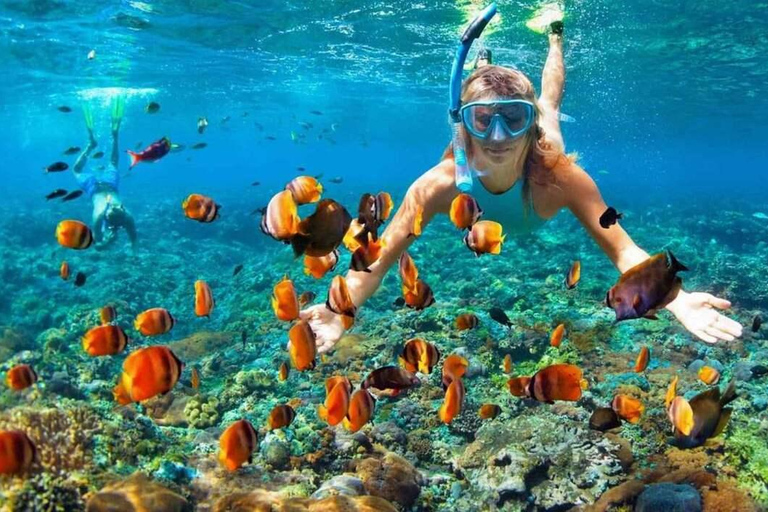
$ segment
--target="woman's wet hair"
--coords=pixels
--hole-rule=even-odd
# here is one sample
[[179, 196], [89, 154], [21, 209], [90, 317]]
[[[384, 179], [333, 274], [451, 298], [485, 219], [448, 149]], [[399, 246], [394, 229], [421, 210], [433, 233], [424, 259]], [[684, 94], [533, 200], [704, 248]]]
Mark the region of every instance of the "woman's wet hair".
[[[545, 139], [545, 134], [539, 123], [542, 113], [538, 103], [535, 88], [527, 76], [517, 70], [495, 65], [486, 65], [476, 69], [463, 83], [461, 97], [462, 105], [477, 101], [485, 101], [511, 99], [521, 99], [531, 102], [534, 107], [534, 121], [529, 129], [523, 136], [527, 154], [523, 174], [524, 181], [522, 191], [527, 208], [531, 208], [530, 179], [542, 185], [554, 182], [554, 174], [552, 170], [563, 162], [560, 158], [568, 160], [561, 152], [553, 148]], [[451, 154], [450, 146], [443, 155], [444, 159]], [[464, 136], [469, 137], [462, 124], [461, 129]], [[467, 153], [471, 158], [471, 146], [468, 144]]]

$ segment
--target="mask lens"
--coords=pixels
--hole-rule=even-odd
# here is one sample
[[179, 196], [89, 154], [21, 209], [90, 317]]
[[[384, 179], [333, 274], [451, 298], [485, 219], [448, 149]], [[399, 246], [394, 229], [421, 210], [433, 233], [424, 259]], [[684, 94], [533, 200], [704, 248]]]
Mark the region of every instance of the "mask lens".
[[533, 113], [533, 107], [527, 102], [519, 100], [511, 100], [467, 105], [462, 112], [463, 119], [466, 129], [476, 138], [485, 139], [491, 136], [493, 126], [497, 123], [503, 125], [504, 130], [511, 137], [516, 138], [528, 129], [532, 121]]
[[513, 133], [519, 132], [525, 129], [528, 123], [529, 113], [529, 108], [527, 104], [515, 103], [513, 104], [503, 104], [499, 106], [498, 112], [509, 130]]

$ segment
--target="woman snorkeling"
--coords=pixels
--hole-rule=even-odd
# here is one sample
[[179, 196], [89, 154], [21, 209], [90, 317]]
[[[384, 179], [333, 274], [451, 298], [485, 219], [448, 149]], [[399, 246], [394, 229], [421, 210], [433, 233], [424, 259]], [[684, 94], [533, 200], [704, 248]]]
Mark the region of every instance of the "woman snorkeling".
[[[537, 98], [531, 81], [520, 71], [490, 64], [477, 66], [460, 87], [460, 104], [456, 86], [456, 108], [452, 110], [455, 134], [454, 141], [445, 151], [440, 162], [421, 176], [410, 186], [399, 209], [382, 235], [386, 242], [379, 260], [370, 267], [370, 272], [348, 271], [346, 280], [353, 303], [359, 307], [375, 292], [387, 272], [415, 238], [409, 236], [419, 207], [423, 207], [423, 227], [437, 214], [448, 214], [453, 199], [473, 181], [464, 174], [469, 163], [478, 179], [471, 193], [486, 213], [482, 217], [500, 222], [506, 231], [533, 230], [566, 207], [577, 218], [615, 266], [622, 273], [649, 258], [648, 254], [634, 243], [621, 226], [615, 224], [606, 230], [598, 221], [607, 208], [595, 183], [589, 175], [564, 153], [564, 144], [559, 125], [559, 111], [564, 85], [564, 70], [562, 50], [562, 23], [549, 25], [550, 48], [542, 78], [542, 95]], [[707, 293], [689, 293], [682, 290], [666, 307], [688, 331], [708, 343], [724, 340], [730, 341], [742, 334], [741, 325], [717, 311], [729, 308], [730, 302]], [[302, 311], [301, 318], [308, 320], [317, 338], [318, 351], [324, 352], [332, 348], [343, 332], [342, 318], [323, 305], [317, 305]], [[477, 19], [462, 37], [462, 45], [478, 36], [485, 24], [473, 35]], [[454, 81], [460, 85], [461, 75], [462, 62], [454, 62]]]
[[84, 151], [80, 154], [73, 167], [73, 172], [83, 192], [91, 198], [93, 206], [92, 222], [94, 238], [97, 248], [104, 248], [112, 244], [117, 239], [117, 233], [120, 228], [125, 229], [132, 244], [135, 248], [137, 237], [134, 220], [131, 214], [123, 204], [119, 195], [119, 178], [118, 165], [119, 161], [118, 136], [124, 109], [124, 99], [121, 95], [113, 98], [112, 107], [111, 129], [112, 137], [112, 147], [109, 165], [100, 169], [83, 170], [92, 151], [98, 146], [93, 131], [93, 119], [91, 111], [87, 105], [83, 106], [84, 115], [89, 137], [89, 141]]

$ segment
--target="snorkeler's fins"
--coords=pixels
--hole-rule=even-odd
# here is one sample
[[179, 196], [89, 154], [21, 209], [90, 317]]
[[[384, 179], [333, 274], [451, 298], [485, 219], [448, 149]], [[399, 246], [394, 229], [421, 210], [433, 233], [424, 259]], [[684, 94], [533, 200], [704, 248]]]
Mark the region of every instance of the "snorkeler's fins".
[[93, 132], [93, 117], [91, 108], [89, 103], [82, 103], [82, 107], [84, 118], [85, 123], [87, 128], [89, 132]]
[[[557, 2], [554, 2], [543, 5], [534, 12], [532, 17], [526, 21], [526, 27], [535, 32], [542, 34], [556, 22], [562, 22], [564, 15], [561, 4]], [[556, 25], [550, 29], [554, 34], [559, 25]], [[559, 24], [560, 33], [562, 33], [562, 23]]]
[[124, 112], [125, 102], [125, 97], [122, 95], [118, 95], [113, 98], [112, 104], [112, 108], [111, 127], [113, 133], [119, 130], [119, 129]]

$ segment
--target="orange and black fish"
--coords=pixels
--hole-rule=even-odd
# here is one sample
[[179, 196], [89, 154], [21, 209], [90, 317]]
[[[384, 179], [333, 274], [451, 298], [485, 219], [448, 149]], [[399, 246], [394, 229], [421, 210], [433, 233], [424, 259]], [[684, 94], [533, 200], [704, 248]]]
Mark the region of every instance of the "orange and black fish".
[[319, 405], [317, 409], [318, 416], [324, 421], [326, 421], [330, 426], [334, 426], [342, 422], [348, 413], [352, 388], [350, 381], [346, 378], [337, 376], [326, 379], [326, 398], [324, 404]]
[[694, 419], [693, 410], [689, 402], [683, 396], [676, 396], [671, 400], [667, 409], [668, 417], [672, 423], [673, 429], [673, 433], [679, 433], [680, 436], [689, 436], [694, 426]]
[[518, 377], [510, 379], [507, 384], [511, 394], [518, 397], [526, 397], [550, 404], [557, 400], [570, 401], [580, 400], [583, 390], [587, 388], [587, 382], [583, 377], [582, 370], [576, 366], [568, 364], [556, 364], [541, 369], [531, 377]]
[[370, 266], [374, 264], [381, 256], [384, 245], [384, 239], [373, 240], [371, 233], [365, 233], [366, 238], [354, 252], [350, 262], [350, 269], [370, 273]]
[[67, 262], [63, 261], [61, 264], [59, 273], [62, 280], [67, 280], [70, 276], [70, 268]]
[[418, 237], [422, 234], [423, 228], [423, 215], [424, 211], [422, 205], [418, 205], [415, 212], [413, 221], [411, 229], [408, 236]]
[[196, 316], [201, 317], [209, 317], [215, 305], [211, 290], [208, 284], [202, 280], [197, 280], [194, 285], [195, 289], [195, 306], [194, 308]]
[[310, 291], [304, 291], [298, 298], [299, 305], [303, 307], [310, 303], [316, 298], [316, 294], [314, 292]]
[[457, 316], [455, 320], [455, 325], [458, 330], [465, 330], [474, 329], [479, 323], [479, 319], [475, 314], [471, 313], [465, 313]]
[[298, 320], [289, 331], [289, 336], [290, 342], [289, 351], [290, 357], [293, 367], [300, 371], [304, 371], [314, 369], [316, 365], [317, 348], [315, 335], [307, 321], [303, 320]]
[[506, 374], [512, 373], [512, 368], [513, 368], [511, 356], [510, 354], [506, 354], [503, 361], [503, 369], [504, 373], [508, 373]]
[[572, 289], [576, 287], [580, 279], [581, 265], [579, 260], [575, 260], [572, 264], [568, 272], [565, 277], [564, 282], [566, 289]]
[[93, 241], [93, 236], [89, 227], [85, 224], [76, 220], [63, 220], [57, 225], [56, 232], [56, 236], [58, 243], [64, 247], [79, 250], [86, 249], [92, 245]]
[[6, 375], [6, 383], [11, 390], [20, 391], [29, 387], [36, 383], [38, 379], [38, 376], [31, 366], [26, 364], [19, 364], [9, 369]]
[[565, 333], [565, 328], [564, 324], [560, 324], [552, 331], [550, 338], [550, 345], [556, 348], [560, 346]]
[[103, 325], [110, 324], [116, 319], [117, 313], [115, 306], [111, 305], [108, 305], [101, 308], [100, 313], [100, 320]]
[[370, 389], [375, 395], [382, 396], [395, 397], [404, 391], [412, 388], [420, 384], [420, 381], [415, 374], [405, 369], [394, 366], [385, 366], [372, 371], [366, 378], [361, 385], [361, 389]]
[[200, 376], [197, 367], [193, 367], [191, 373], [190, 381], [191, 385], [194, 390], [199, 390], [200, 382]]
[[655, 318], [655, 312], [664, 307], [675, 299], [682, 286], [682, 280], [677, 276], [677, 272], [689, 270], [679, 262], [669, 250], [667, 254], [660, 253], [653, 256], [623, 273], [615, 285], [606, 293], [606, 305], [614, 309], [616, 316], [616, 322], [640, 317]]
[[726, 427], [732, 412], [730, 408], [724, 407], [736, 398], [734, 379], [728, 385], [725, 391], [721, 395], [720, 388], [716, 387], [699, 394], [690, 400], [689, 404], [692, 411], [693, 423], [691, 430], [687, 435], [676, 429], [674, 444], [681, 448], [693, 448], [703, 445], [707, 439], [718, 436]]
[[452, 354], [447, 356], [443, 363], [442, 370], [442, 380], [443, 388], [446, 389], [452, 381], [463, 378], [466, 373], [469, 363], [467, 359], [457, 354]]
[[358, 208], [358, 223], [364, 226], [366, 231], [371, 235], [375, 242], [378, 238], [378, 229], [389, 217], [393, 208], [393, 202], [389, 193], [385, 192], [381, 192], [375, 195], [368, 193], [362, 194]]
[[354, 318], [356, 314], [357, 308], [353, 302], [344, 276], [338, 275], [333, 278], [328, 294], [326, 302], [326, 307], [334, 313], [349, 317]]
[[290, 425], [294, 419], [296, 414], [294, 409], [290, 405], [284, 404], [273, 407], [268, 417], [267, 424], [269, 429], [273, 430], [286, 427]]
[[86, 332], [82, 339], [82, 344], [84, 351], [93, 357], [100, 356], [114, 355], [123, 351], [127, 345], [128, 339], [127, 335], [121, 327], [116, 325], [112, 325], [108, 324], [95, 327]]
[[449, 216], [452, 223], [459, 229], [468, 229], [478, 221], [482, 215], [483, 211], [475, 199], [471, 195], [464, 193], [459, 193], [453, 200], [450, 207], [450, 212]]
[[311, 176], [299, 176], [290, 181], [285, 188], [291, 192], [296, 203], [299, 205], [318, 202], [323, 192], [323, 188], [316, 178]]
[[318, 257], [311, 256], [304, 254], [304, 273], [318, 279], [322, 278], [327, 273], [335, 269], [340, 255], [338, 250], [335, 250], [324, 256]]
[[399, 273], [402, 283], [403, 289], [413, 292], [416, 288], [416, 283], [418, 279], [418, 270], [413, 260], [407, 251], [404, 251], [399, 258]]
[[434, 345], [420, 338], [414, 338], [407, 341], [398, 359], [400, 365], [410, 372], [414, 372], [418, 371], [422, 373], [429, 374], [440, 359], [440, 353]]
[[0, 431], [0, 475], [18, 475], [27, 472], [37, 458], [37, 451], [35, 445], [25, 432], [14, 430], [9, 431]]
[[603, 432], [621, 426], [621, 420], [619, 416], [612, 408], [600, 407], [595, 410], [591, 416], [589, 422], [589, 427], [594, 430], [603, 431]]
[[286, 276], [274, 286], [271, 301], [272, 308], [279, 320], [286, 321], [292, 321], [299, 317], [300, 306], [294, 283]]
[[454, 418], [460, 414], [465, 396], [465, 387], [461, 378], [457, 378], [451, 382], [447, 389], [443, 402], [439, 409], [438, 414], [442, 422], [448, 424], [452, 422]]
[[219, 218], [219, 211], [220, 207], [212, 198], [199, 194], [190, 194], [182, 203], [182, 208], [187, 218], [203, 223], [209, 223]]
[[647, 346], [643, 346], [636, 360], [634, 370], [636, 373], [640, 373], [644, 371], [648, 366], [650, 358], [650, 351]]
[[465, 245], [478, 256], [482, 254], [499, 254], [506, 235], [502, 234], [502, 225], [493, 221], [477, 221], [467, 233], [464, 238]]
[[317, 204], [315, 212], [299, 222], [296, 233], [290, 240], [295, 256], [306, 254], [317, 257], [324, 256], [334, 251], [342, 242], [349, 228], [352, 219], [348, 211], [339, 203], [331, 199], [324, 199]]
[[134, 324], [135, 329], [145, 336], [154, 336], [164, 334], [170, 331], [175, 324], [175, 320], [168, 310], [164, 308], [151, 308], [137, 315]]
[[284, 360], [279, 367], [278, 376], [279, 380], [282, 382], [288, 379], [289, 375], [289, 367], [288, 365]]
[[367, 423], [372, 419], [375, 408], [375, 400], [369, 392], [365, 389], [359, 389], [350, 398], [347, 414], [343, 421], [344, 427], [351, 432], [357, 432]]
[[226, 429], [222, 434], [219, 441], [219, 461], [228, 471], [235, 471], [247, 462], [252, 463], [252, 454], [258, 446], [258, 438], [257, 433], [251, 423], [243, 419], [235, 422]]
[[677, 385], [679, 378], [678, 376], [674, 376], [670, 384], [666, 393], [665, 400], [665, 408], [668, 410], [672, 402], [677, 394], [676, 389], [677, 391]]
[[402, 287], [403, 297], [407, 306], [416, 310], [422, 310], [434, 304], [435, 300], [433, 292], [431, 288], [427, 283], [420, 279], [416, 279], [415, 285], [413, 289], [409, 289], [405, 286]]
[[714, 385], [718, 383], [720, 379], [720, 372], [716, 369], [709, 366], [704, 366], [699, 369], [698, 374], [699, 379], [703, 382], [708, 385]]
[[353, 219], [351, 222], [349, 227], [343, 238], [342, 242], [349, 251], [353, 253], [361, 246], [360, 240], [367, 235], [367, 231], [365, 230], [365, 226], [359, 223], [357, 219]]
[[483, 404], [478, 411], [478, 416], [482, 419], [493, 419], [497, 417], [501, 412], [501, 407], [495, 404]]
[[626, 395], [620, 394], [615, 396], [611, 404], [611, 406], [618, 416], [627, 421], [634, 424], [638, 423], [641, 416], [644, 411], [644, 406], [641, 401]]
[[290, 241], [298, 231], [300, 220], [298, 214], [297, 205], [290, 190], [283, 190], [275, 195], [269, 202], [267, 207], [262, 210], [262, 216], [260, 228], [263, 233], [268, 235], [277, 240], [289, 243]]
[[140, 402], [161, 394], [169, 392], [178, 381], [183, 369], [184, 365], [167, 346], [158, 345], [142, 348], [134, 351], [123, 361], [123, 371], [113, 393], [119, 404], [126, 405], [132, 402]]

